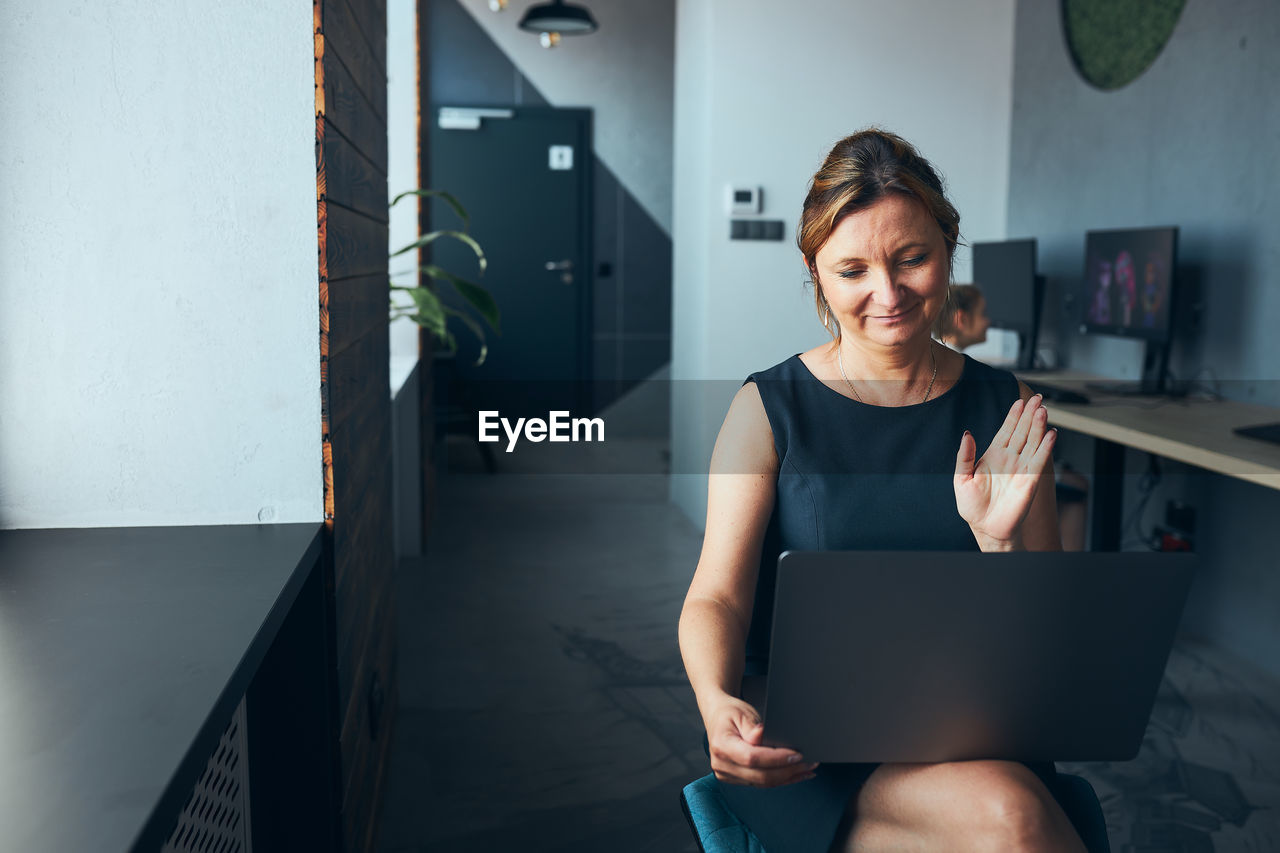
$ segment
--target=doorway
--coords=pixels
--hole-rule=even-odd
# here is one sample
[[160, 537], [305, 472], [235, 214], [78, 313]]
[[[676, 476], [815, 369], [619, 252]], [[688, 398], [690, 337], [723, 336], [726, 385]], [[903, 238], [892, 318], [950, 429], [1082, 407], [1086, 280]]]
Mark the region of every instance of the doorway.
[[[501, 311], [501, 334], [487, 334], [488, 352], [483, 364], [475, 364], [481, 347], [467, 329], [455, 328], [459, 348], [447, 383], [469, 408], [498, 410], [503, 417], [545, 416], [552, 409], [584, 414], [590, 404], [591, 366], [591, 111], [586, 109], [436, 107], [431, 110], [429, 186], [454, 194], [470, 216], [470, 231], [487, 255], [488, 267], [480, 279], [472, 249], [450, 239], [434, 243], [433, 261], [448, 270], [484, 285], [493, 295]], [[431, 214], [433, 229], [457, 227], [459, 218], [443, 201], [433, 200]]]

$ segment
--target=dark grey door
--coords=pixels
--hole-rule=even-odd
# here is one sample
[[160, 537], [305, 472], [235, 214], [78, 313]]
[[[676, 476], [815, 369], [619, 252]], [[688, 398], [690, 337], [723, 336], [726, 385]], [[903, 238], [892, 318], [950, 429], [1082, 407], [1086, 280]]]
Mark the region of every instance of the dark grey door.
[[[479, 347], [466, 329], [456, 331], [460, 346], [454, 371], [472, 406], [499, 410], [502, 415], [545, 415], [550, 409], [567, 409], [579, 415], [589, 402], [591, 249], [590, 244], [590, 111], [540, 108], [477, 111], [472, 122], [454, 108], [442, 129], [440, 107], [432, 115], [429, 145], [431, 187], [453, 193], [471, 215], [471, 232], [486, 252], [489, 267], [480, 281], [493, 293], [502, 314], [501, 335], [488, 335], [488, 357], [482, 366], [473, 365]], [[447, 240], [435, 243], [433, 259], [442, 266], [474, 280], [475, 259], [468, 248]], [[432, 207], [432, 229], [452, 227], [458, 217], [438, 200]]]

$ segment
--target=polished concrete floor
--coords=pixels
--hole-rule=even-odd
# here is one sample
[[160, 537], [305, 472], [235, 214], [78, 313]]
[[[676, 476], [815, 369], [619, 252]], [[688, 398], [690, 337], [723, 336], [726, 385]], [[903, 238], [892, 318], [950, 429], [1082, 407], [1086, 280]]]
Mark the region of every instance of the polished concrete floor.
[[[398, 567], [401, 702], [379, 836], [381, 853], [432, 851], [617, 851], [696, 851], [676, 799], [682, 784], [707, 772], [697, 712], [680, 666], [674, 627], [702, 537], [668, 501], [661, 442], [634, 441], [614, 445], [616, 474], [568, 474], [553, 454], [499, 458], [499, 473], [484, 474], [473, 444], [449, 444], [454, 473], [442, 478], [430, 552]], [[1140, 758], [1117, 764], [1059, 765], [1089, 778], [1099, 793], [1116, 853], [1183, 853], [1280, 850], [1280, 684], [1210, 646], [1185, 637], [1174, 651]]]
[[[696, 851], [677, 800], [682, 785], [707, 772], [696, 706], [683, 675], [676, 643], [676, 620], [700, 545], [700, 535], [667, 501], [662, 444], [637, 441], [622, 468], [657, 473], [612, 475], [520, 473], [515, 460], [499, 453], [499, 473], [482, 474], [473, 446], [449, 445], [456, 473], [440, 480], [437, 514], [429, 552], [423, 559], [402, 561], [398, 571], [401, 700], [379, 847], [387, 853], [418, 851]], [[560, 470], [543, 458], [540, 469]]]

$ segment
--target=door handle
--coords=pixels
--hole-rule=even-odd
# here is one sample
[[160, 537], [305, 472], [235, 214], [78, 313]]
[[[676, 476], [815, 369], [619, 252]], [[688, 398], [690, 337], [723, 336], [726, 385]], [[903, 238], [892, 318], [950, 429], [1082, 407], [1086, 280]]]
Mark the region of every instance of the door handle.
[[561, 281], [565, 284], [572, 284], [574, 280], [572, 271], [574, 267], [572, 259], [565, 259], [558, 261], [545, 261], [545, 269], [548, 271], [561, 271]]

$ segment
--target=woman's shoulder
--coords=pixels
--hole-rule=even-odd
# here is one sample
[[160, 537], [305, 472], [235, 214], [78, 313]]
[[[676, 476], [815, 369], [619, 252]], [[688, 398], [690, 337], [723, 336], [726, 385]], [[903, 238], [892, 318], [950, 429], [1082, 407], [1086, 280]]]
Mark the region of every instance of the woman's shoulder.
[[1013, 373], [1006, 369], [994, 366], [963, 353], [955, 353], [956, 356], [963, 359], [965, 364], [965, 375], [986, 380], [1017, 381]]
[[964, 362], [963, 376], [966, 384], [972, 389], [982, 389], [1001, 400], [1011, 401], [1021, 395], [1022, 385], [1015, 375], [1008, 370], [990, 365], [965, 354], [957, 354]]
[[754, 382], [774, 380], [791, 380], [797, 377], [797, 366], [803, 367], [800, 361], [802, 355], [796, 354], [765, 369], [752, 372], [747, 378], [747, 382]]

